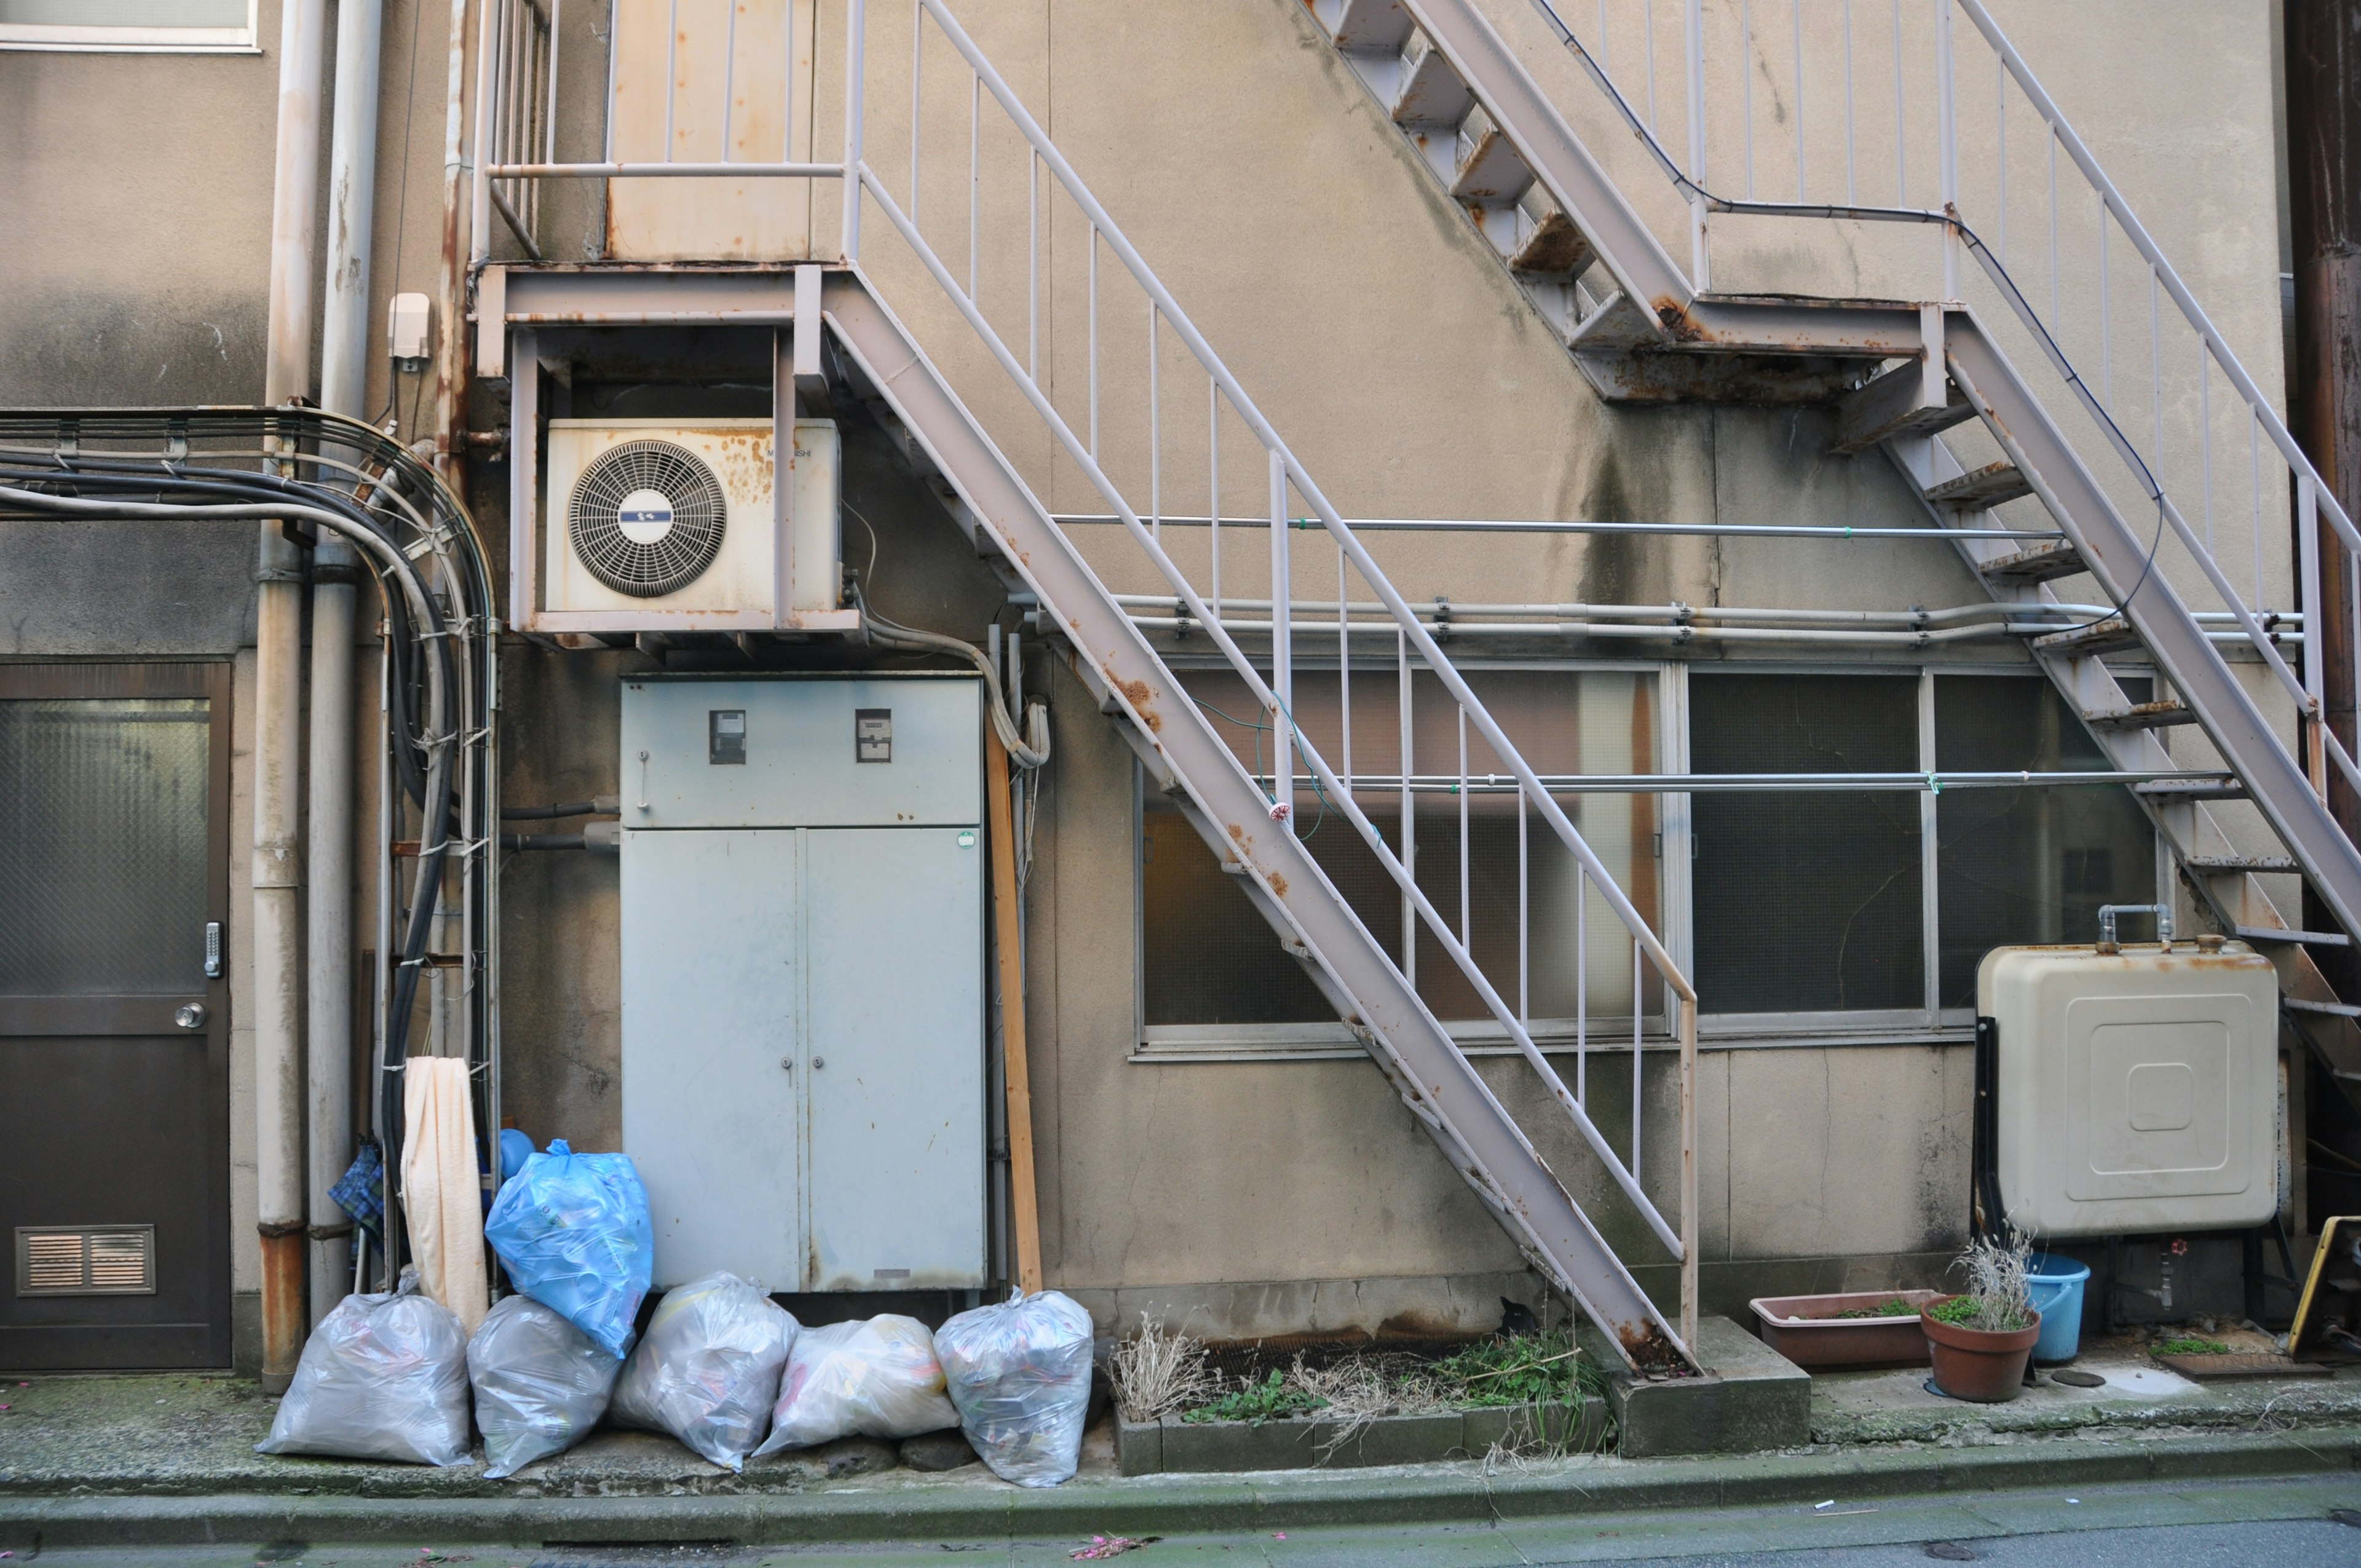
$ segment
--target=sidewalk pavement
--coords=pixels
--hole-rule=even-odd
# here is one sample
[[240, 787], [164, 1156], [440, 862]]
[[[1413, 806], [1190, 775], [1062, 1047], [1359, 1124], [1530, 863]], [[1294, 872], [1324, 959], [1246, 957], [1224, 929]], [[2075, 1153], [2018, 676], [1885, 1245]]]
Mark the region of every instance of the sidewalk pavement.
[[1812, 1445], [1781, 1453], [1718, 1459], [1493, 1459], [1387, 1469], [1118, 1477], [1107, 1426], [1092, 1431], [1078, 1478], [1052, 1490], [1011, 1487], [977, 1464], [935, 1474], [894, 1467], [894, 1445], [859, 1439], [751, 1464], [741, 1475], [708, 1464], [657, 1433], [607, 1431], [506, 1483], [486, 1480], [479, 1465], [432, 1468], [254, 1454], [275, 1408], [251, 1382], [222, 1376], [57, 1376], [0, 1385], [0, 1548], [275, 1540], [472, 1542], [731, 1541], [744, 1544], [909, 1541], [999, 1541], [1497, 1521], [1655, 1509], [1741, 1508], [2046, 1488], [2353, 1475], [2361, 1464], [2361, 1368], [2303, 1382], [2197, 1386], [2134, 1361], [2085, 1360], [2110, 1380], [2096, 1391], [2046, 1384], [2005, 1407], [1964, 1406], [1924, 1391], [1925, 1372], [1829, 1375], [1815, 1380]]

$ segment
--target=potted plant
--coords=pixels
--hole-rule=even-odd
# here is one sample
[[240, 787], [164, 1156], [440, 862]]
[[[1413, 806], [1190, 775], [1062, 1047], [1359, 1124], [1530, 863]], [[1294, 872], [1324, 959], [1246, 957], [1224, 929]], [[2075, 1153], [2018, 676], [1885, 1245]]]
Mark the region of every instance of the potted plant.
[[1924, 1305], [1918, 1315], [1930, 1349], [1935, 1384], [1944, 1394], [1971, 1402], [2004, 1402], [2018, 1394], [2040, 1329], [2040, 1315], [2031, 1305], [2028, 1280], [2030, 1238], [2012, 1225], [2004, 1238], [1981, 1237], [1973, 1241], [1953, 1266], [1966, 1273], [1969, 1289]]

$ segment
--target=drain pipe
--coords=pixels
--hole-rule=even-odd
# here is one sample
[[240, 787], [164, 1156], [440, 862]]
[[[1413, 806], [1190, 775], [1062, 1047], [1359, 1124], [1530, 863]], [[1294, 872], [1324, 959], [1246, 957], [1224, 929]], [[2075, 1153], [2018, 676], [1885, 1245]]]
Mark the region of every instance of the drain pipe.
[[[352, 1124], [352, 845], [355, 779], [354, 648], [360, 559], [349, 543], [324, 532], [313, 554], [310, 706], [310, 813], [307, 854], [307, 1147], [311, 1318], [315, 1324], [342, 1299], [352, 1274], [353, 1227], [330, 1191], [355, 1154]], [[328, 254], [323, 339], [322, 404], [329, 411], [365, 420], [369, 334], [370, 274], [383, 0], [339, 0], [329, 183]]]
[[[301, 850], [300, 829], [302, 566], [300, 553], [274, 520], [260, 524], [258, 588], [253, 882], [254, 973], [250, 995], [256, 1057], [257, 1164], [261, 1272], [262, 1385], [267, 1393], [282, 1393], [292, 1377], [303, 1337], [304, 1196], [302, 1069], [299, 1035]], [[271, 405], [311, 396], [313, 269], [325, 0], [286, 0], [281, 11], [280, 63], [264, 393]]]

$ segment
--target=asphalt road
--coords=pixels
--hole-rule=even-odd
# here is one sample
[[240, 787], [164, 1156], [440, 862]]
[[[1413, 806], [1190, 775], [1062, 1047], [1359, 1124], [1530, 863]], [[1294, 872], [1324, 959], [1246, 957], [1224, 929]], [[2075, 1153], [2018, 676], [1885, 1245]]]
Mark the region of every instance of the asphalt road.
[[[2007, 1493], [1741, 1510], [1684, 1510], [1510, 1520], [1493, 1525], [1278, 1531], [1159, 1539], [1115, 1554], [1129, 1568], [1224, 1564], [1297, 1568], [1533, 1568], [1550, 1564], [1662, 1563], [1697, 1568], [1891, 1568], [1951, 1560], [2026, 1568], [2361, 1568], [2361, 1476], [2325, 1476], [2294, 1480]], [[1002, 1564], [1032, 1568], [1071, 1563], [1090, 1541], [913, 1543], [752, 1550], [709, 1544], [630, 1548], [404, 1544], [356, 1547], [294, 1541], [167, 1548], [20, 1550], [0, 1568], [38, 1562], [45, 1568], [763, 1568], [839, 1563], [856, 1568]]]

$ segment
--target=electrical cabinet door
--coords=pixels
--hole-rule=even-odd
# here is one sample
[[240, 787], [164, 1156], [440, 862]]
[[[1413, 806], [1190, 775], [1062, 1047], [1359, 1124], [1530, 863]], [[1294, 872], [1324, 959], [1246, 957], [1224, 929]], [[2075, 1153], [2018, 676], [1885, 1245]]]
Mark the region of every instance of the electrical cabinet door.
[[621, 858], [623, 1141], [647, 1189], [655, 1236], [655, 1289], [659, 1290], [725, 1268], [772, 1291], [794, 1291], [801, 1284], [801, 1194], [796, 1138], [803, 951], [800, 935], [801, 837], [796, 830], [629, 831]]
[[807, 833], [806, 948], [808, 980], [809, 1290], [972, 1288], [985, 1284], [983, 992], [982, 835], [972, 828], [815, 828]]

